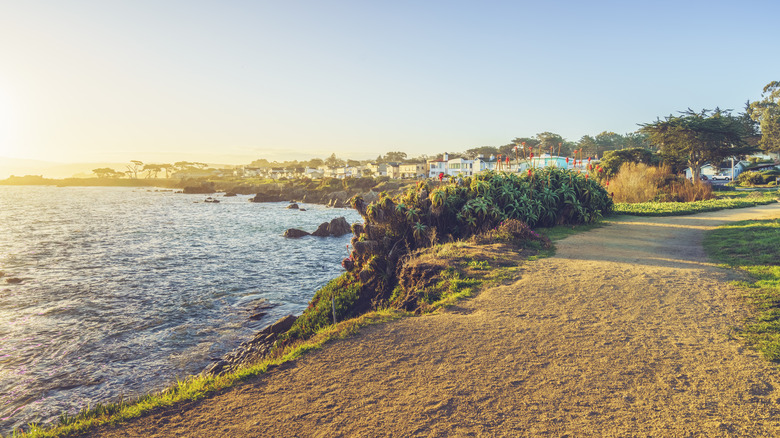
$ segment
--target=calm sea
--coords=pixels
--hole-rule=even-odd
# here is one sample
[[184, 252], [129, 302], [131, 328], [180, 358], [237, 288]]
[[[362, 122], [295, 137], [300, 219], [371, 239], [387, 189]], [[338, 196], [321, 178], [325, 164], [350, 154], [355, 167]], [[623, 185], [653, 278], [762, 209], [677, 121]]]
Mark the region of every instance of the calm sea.
[[[317, 288], [339, 275], [349, 237], [285, 239], [282, 231], [292, 227], [312, 231], [321, 223], [343, 215], [350, 223], [360, 220], [355, 210], [329, 209], [317, 205], [301, 204], [307, 211], [288, 210], [285, 203], [250, 203], [247, 196], [219, 199], [221, 203], [204, 203], [206, 196], [141, 189], [115, 188], [66, 188], [27, 186], [16, 187], [0, 186], [0, 291], [0, 434], [31, 422], [51, 423], [63, 412], [74, 413], [86, 406], [161, 389], [178, 379], [196, 373], [266, 325], [289, 313], [300, 314]], [[250, 320], [252, 309], [265, 300], [275, 305], [262, 320]], [[9, 277], [23, 279], [18, 285], [6, 282]]]

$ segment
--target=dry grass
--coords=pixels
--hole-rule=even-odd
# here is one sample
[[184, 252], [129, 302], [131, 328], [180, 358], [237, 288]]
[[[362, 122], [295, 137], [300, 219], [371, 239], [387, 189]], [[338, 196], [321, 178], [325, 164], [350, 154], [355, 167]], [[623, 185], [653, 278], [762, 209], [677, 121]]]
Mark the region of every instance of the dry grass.
[[637, 203], [653, 201], [670, 202], [690, 202], [711, 199], [715, 197], [709, 184], [698, 182], [693, 182], [673, 174], [668, 166], [651, 166], [641, 163], [624, 163], [615, 178], [610, 181], [609, 189], [614, 195], [614, 201], [620, 203]]

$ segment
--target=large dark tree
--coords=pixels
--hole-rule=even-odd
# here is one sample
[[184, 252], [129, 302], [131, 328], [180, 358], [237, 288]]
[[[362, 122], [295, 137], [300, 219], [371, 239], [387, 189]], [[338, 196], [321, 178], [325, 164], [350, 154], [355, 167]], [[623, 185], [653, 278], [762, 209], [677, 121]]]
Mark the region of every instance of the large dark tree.
[[691, 169], [695, 179], [699, 179], [701, 172], [701, 166], [709, 162], [719, 163], [727, 157], [747, 154], [756, 150], [745, 141], [747, 134], [744, 127], [739, 118], [731, 115], [729, 111], [723, 111], [717, 108], [711, 111], [707, 110], [696, 112], [689, 109], [678, 116], [671, 115], [662, 120], [658, 119], [655, 123], [642, 124], [639, 131], [647, 135], [651, 143], [660, 147], [662, 156], [671, 160], [684, 159]]
[[623, 163], [643, 163], [649, 165], [656, 165], [660, 161], [659, 157], [649, 150], [644, 148], [629, 148], [616, 150], [606, 151], [600, 161], [600, 165], [604, 170], [604, 177], [611, 178], [617, 174]]
[[764, 87], [762, 95], [762, 100], [753, 102], [749, 105], [750, 117], [760, 124], [761, 135], [759, 142], [760, 147], [767, 151], [780, 152], [780, 81], [772, 81]]

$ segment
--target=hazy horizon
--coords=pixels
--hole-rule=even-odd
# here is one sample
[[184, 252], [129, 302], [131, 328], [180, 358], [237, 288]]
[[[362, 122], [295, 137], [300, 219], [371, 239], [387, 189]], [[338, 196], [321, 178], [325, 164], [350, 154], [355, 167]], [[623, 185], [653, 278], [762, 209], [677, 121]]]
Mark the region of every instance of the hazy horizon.
[[455, 3], [449, 2], [223, 2], [218, 4], [171, 1], [115, 3], [78, 0], [70, 1], [6, 2], [0, 5], [0, 50], [5, 56], [0, 77], [0, 157], [65, 163], [142, 161], [147, 162], [195, 161], [238, 165], [260, 158], [279, 161], [324, 158], [335, 152], [340, 158], [369, 159], [393, 150], [417, 156], [507, 144], [512, 138], [551, 131], [571, 141], [605, 131], [626, 134], [642, 124], [681, 110], [719, 107], [742, 111], [746, 100], [759, 100], [762, 89], [780, 69], [773, 45], [780, 35], [774, 20], [780, 11], [778, 2], [664, 1], [642, 4], [605, 1], [586, 3], [572, 1]]

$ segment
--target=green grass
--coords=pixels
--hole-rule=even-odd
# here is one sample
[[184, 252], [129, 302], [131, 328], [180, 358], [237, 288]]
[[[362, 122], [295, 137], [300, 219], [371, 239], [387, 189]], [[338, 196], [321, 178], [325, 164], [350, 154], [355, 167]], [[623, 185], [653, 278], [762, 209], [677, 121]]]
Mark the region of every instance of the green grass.
[[716, 199], [691, 202], [660, 202], [628, 203], [616, 203], [613, 210], [616, 215], [623, 214], [641, 216], [667, 216], [686, 215], [718, 210], [751, 207], [777, 202], [778, 191], [771, 192], [754, 192], [762, 195], [734, 194], [724, 191], [724, 195]]
[[746, 297], [754, 306], [755, 314], [750, 317], [743, 328], [738, 334], [745, 342], [759, 351], [767, 360], [780, 363], [780, 219], [773, 220], [745, 221], [720, 227], [708, 233], [704, 241], [705, 247], [712, 258], [728, 266], [746, 273], [747, 280], [738, 283], [746, 292]]

